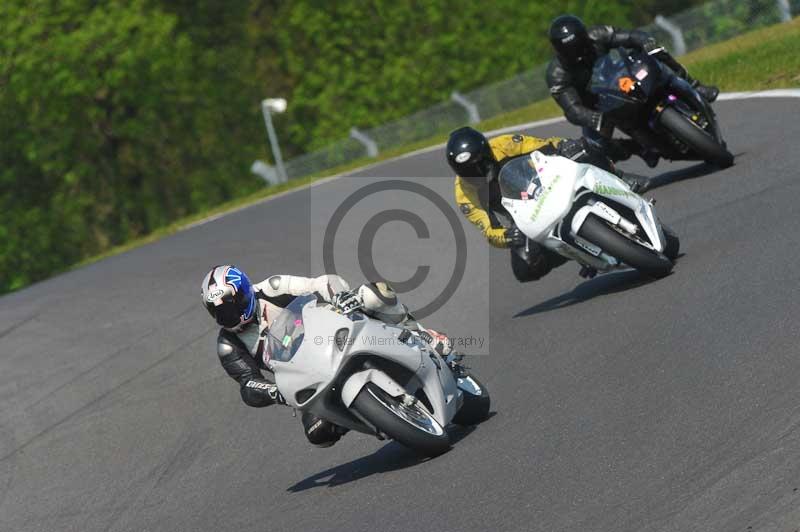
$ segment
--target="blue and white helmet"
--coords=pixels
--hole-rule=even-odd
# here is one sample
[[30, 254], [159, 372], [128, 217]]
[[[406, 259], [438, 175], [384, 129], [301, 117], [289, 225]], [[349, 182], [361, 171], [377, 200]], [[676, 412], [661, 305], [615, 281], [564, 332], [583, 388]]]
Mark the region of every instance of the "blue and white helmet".
[[220, 265], [212, 268], [202, 281], [202, 296], [204, 306], [220, 326], [231, 329], [236, 328], [251, 322], [255, 318], [256, 302], [254, 290], [251, 282], [245, 273], [232, 265]]

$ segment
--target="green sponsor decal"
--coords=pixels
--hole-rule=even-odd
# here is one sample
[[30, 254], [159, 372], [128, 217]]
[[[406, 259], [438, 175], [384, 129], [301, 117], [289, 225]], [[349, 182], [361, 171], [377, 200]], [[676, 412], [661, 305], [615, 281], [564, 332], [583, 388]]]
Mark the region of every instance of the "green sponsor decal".
[[557, 175], [547, 188], [540, 194], [536, 207], [530, 218], [531, 221], [535, 221], [540, 213], [543, 206], [546, 201], [549, 194], [561, 178], [561, 176]]
[[622, 189], [605, 185], [600, 184], [596, 184], [593, 190], [595, 192], [602, 195], [612, 196], [631, 197], [637, 197], [637, 195], [629, 191]]

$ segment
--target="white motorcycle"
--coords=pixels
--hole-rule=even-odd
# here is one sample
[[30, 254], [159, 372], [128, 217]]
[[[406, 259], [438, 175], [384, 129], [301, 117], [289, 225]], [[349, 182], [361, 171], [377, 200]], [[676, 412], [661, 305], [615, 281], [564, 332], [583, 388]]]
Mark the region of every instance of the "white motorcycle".
[[[626, 183], [613, 174], [592, 165], [578, 163], [561, 156], [548, 156], [536, 151], [529, 156], [511, 160], [501, 170], [498, 177], [503, 205], [513, 219], [516, 225], [528, 238], [565, 257], [576, 261], [583, 266], [582, 275], [591, 276], [598, 271], [605, 272], [627, 265], [650, 277], [659, 278], [669, 274], [678, 255], [679, 243], [678, 237], [658, 220], [652, 202], [634, 193]], [[527, 246], [518, 252], [527, 252]]]
[[484, 420], [489, 414], [490, 399], [486, 387], [462, 368], [454, 372], [445, 360], [414, 332], [400, 325], [391, 325], [368, 317], [360, 312], [341, 314], [330, 304], [310, 295], [295, 298], [282, 312], [270, 327], [265, 363], [274, 374], [277, 386], [289, 405], [301, 411], [308, 411], [339, 426], [376, 436], [380, 439], [393, 439], [423, 455], [436, 457], [450, 448], [447, 424], [472, 425]]

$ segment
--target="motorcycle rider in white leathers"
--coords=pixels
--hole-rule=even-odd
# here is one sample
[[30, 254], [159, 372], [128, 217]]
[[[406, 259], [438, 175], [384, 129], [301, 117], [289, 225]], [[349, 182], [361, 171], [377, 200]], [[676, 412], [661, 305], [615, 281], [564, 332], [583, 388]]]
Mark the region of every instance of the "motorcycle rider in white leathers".
[[[407, 308], [397, 300], [395, 292], [385, 283], [368, 283], [351, 292], [347, 282], [338, 275], [327, 275], [311, 278], [288, 275], [274, 275], [259, 283], [253, 285], [244, 272], [232, 265], [222, 265], [213, 267], [204, 278], [201, 289], [204, 306], [221, 327], [217, 340], [217, 352], [221, 363], [228, 375], [239, 382], [242, 400], [249, 406], [260, 407], [285, 403], [276, 384], [264, 378], [262, 371], [266, 371], [269, 354], [267, 348], [267, 330], [280, 313], [296, 296], [315, 293], [342, 312], [349, 312], [358, 308], [371, 317], [392, 324], [402, 323], [431, 345], [438, 353], [456, 366], [460, 356], [452, 352], [452, 347], [446, 336], [420, 327], [408, 313]], [[346, 430], [304, 411], [302, 421], [307, 438], [314, 446], [327, 447], [339, 440]]]

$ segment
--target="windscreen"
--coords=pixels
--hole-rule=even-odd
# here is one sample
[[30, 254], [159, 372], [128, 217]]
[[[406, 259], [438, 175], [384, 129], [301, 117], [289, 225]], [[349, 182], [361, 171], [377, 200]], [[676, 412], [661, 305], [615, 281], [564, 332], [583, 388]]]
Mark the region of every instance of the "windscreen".
[[312, 295], [297, 296], [279, 315], [268, 329], [268, 348], [271, 359], [284, 362], [291, 360], [299, 349], [304, 339], [304, 328], [302, 310], [309, 302], [316, 302], [316, 296]]
[[618, 108], [633, 99], [636, 81], [631, 77], [624, 53], [624, 49], [618, 48], [612, 50], [607, 54], [596, 61], [593, 70], [590, 86], [590, 91], [598, 96], [597, 108], [605, 112]]
[[608, 90], [618, 91], [618, 78], [627, 74], [627, 65], [620, 49], [611, 49], [608, 54], [599, 58], [594, 65], [590, 87], [593, 92]]
[[498, 178], [500, 188], [502, 196], [508, 198], [518, 200], [532, 198], [538, 183], [539, 183], [538, 176], [534, 168], [532, 159], [528, 156], [514, 159], [505, 164], [500, 171]]

